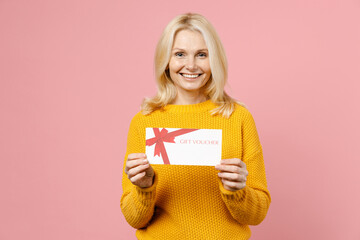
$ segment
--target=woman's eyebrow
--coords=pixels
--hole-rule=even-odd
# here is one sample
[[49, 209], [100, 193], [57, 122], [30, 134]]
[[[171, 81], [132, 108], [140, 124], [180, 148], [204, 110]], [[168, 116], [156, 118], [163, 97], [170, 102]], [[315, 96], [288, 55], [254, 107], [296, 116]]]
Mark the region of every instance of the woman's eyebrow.
[[[186, 50], [179, 48], [174, 48], [172, 50], [174, 51], [178, 50], [182, 51], [186, 51]], [[201, 49], [197, 50], [197, 52], [202, 51], [208, 51], [208, 49]]]
[[171, 50], [175, 51], [177, 50], [184, 51], [186, 50], [179, 48], [174, 48]]

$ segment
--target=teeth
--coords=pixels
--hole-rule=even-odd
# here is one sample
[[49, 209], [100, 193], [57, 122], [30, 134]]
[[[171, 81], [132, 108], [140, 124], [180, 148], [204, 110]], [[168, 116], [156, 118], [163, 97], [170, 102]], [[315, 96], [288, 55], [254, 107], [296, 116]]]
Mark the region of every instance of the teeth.
[[195, 75], [185, 74], [181, 74], [185, 77], [190, 78], [195, 78], [199, 76], [200, 74]]

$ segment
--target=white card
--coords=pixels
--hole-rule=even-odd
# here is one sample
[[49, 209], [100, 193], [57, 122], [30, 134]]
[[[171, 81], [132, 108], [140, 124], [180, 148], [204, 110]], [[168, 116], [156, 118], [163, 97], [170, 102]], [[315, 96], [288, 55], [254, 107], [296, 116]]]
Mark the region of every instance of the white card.
[[221, 158], [222, 136], [222, 129], [192, 129], [170, 128], [146, 128], [146, 154], [150, 164], [160, 164], [183, 165], [197, 165], [214, 166], [220, 163]]

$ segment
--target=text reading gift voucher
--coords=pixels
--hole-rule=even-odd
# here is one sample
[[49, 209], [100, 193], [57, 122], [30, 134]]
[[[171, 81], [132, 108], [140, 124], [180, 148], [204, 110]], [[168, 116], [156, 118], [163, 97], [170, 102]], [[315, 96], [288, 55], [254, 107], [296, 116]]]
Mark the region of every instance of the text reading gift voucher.
[[183, 165], [199, 165], [214, 166], [220, 163], [221, 158], [222, 136], [222, 129], [193, 129], [171, 128], [146, 128], [146, 154], [150, 164], [160, 164]]

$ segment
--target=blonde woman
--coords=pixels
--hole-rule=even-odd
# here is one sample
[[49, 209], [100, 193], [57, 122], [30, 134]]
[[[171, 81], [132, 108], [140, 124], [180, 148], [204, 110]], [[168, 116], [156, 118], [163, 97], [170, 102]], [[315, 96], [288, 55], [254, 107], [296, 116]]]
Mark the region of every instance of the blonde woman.
[[[251, 234], [249, 225], [256, 225], [262, 222], [267, 213], [271, 200], [267, 185], [262, 150], [255, 124], [252, 115], [243, 104], [234, 100], [223, 90], [227, 77], [227, 62], [222, 44], [213, 26], [202, 15], [189, 13], [177, 16], [166, 27], [157, 45], [155, 56], [155, 73], [158, 87], [158, 91], [155, 97], [144, 100], [141, 111], [134, 116], [130, 124], [122, 181], [123, 191], [120, 204], [123, 213], [128, 223], [137, 230], [136, 235], [138, 239], [154, 239], [158, 240], [179, 239], [249, 239]], [[150, 165], [145, 152], [145, 129], [150, 127], [204, 129], [222, 129], [222, 161], [216, 166], [166, 165]]]

